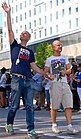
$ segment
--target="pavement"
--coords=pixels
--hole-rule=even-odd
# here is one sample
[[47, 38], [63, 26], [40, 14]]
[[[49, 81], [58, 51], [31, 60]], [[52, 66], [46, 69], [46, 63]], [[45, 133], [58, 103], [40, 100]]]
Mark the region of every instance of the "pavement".
[[[43, 109], [40, 111], [35, 111], [35, 129], [39, 136], [39, 139], [81, 139], [81, 114], [80, 114], [77, 112], [73, 112], [72, 115], [73, 115], [72, 118], [72, 123], [74, 127], [80, 131], [79, 133], [75, 135], [71, 135], [67, 134], [67, 126], [64, 112], [58, 112], [57, 119], [57, 121], [59, 129], [63, 132], [59, 134], [54, 134], [51, 129], [51, 122], [50, 111], [45, 111], [47, 110]], [[26, 114], [25, 116], [25, 110], [23, 110], [19, 109], [16, 114], [16, 116], [14, 122], [14, 135], [10, 135], [7, 133], [5, 131], [6, 118], [8, 113], [8, 109], [6, 109], [0, 108], [0, 139], [31, 139], [27, 136], [26, 121], [25, 123], [26, 119], [25, 121]]]

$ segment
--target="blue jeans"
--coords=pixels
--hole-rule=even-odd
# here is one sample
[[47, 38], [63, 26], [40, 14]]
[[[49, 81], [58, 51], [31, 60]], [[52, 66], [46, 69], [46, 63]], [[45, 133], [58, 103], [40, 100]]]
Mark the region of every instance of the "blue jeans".
[[11, 90], [6, 90], [6, 94], [7, 100], [7, 107], [9, 107], [10, 101], [10, 96]]
[[28, 131], [32, 131], [30, 130], [34, 129], [34, 112], [33, 101], [34, 93], [32, 87], [33, 82], [31, 78], [23, 79], [19, 77], [13, 77], [12, 75], [11, 88], [12, 98], [12, 102], [8, 115], [7, 120], [7, 124], [13, 124], [16, 112], [19, 106], [20, 98], [22, 96], [22, 92], [23, 93], [25, 101], [26, 113], [26, 119], [27, 127]]
[[45, 90], [45, 94], [47, 103], [50, 103], [50, 97], [49, 90]]

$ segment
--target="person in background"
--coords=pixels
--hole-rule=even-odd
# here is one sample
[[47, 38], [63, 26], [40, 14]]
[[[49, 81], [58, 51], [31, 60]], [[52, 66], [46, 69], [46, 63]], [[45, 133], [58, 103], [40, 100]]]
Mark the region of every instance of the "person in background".
[[10, 105], [10, 99], [11, 87], [11, 78], [10, 73], [6, 73], [6, 93], [7, 103], [7, 107], [11, 106]]
[[47, 112], [48, 111], [50, 110], [50, 91], [49, 93], [50, 89], [50, 79], [46, 78], [44, 78], [43, 83], [42, 83], [45, 89], [45, 95], [47, 104], [45, 108]]
[[4, 66], [1, 70], [1, 74], [0, 83], [0, 89], [1, 103], [1, 107], [5, 107], [6, 105], [6, 68]]
[[52, 44], [52, 48], [54, 52], [54, 54], [48, 58], [47, 59], [45, 64], [45, 68], [44, 71], [46, 75], [45, 76], [51, 80], [50, 89], [50, 96], [51, 110], [52, 126], [52, 131], [55, 133], [59, 133], [61, 132], [58, 127], [57, 124], [56, 120], [57, 114], [57, 110], [59, 109], [61, 102], [64, 108], [67, 124], [67, 133], [71, 134], [75, 134], [79, 132], [78, 130], [73, 128], [72, 121], [72, 116], [73, 100], [72, 93], [68, 84], [67, 79], [67, 74], [70, 74], [71, 72], [71, 70], [68, 59], [66, 56], [62, 55], [61, 56], [62, 48], [62, 43], [58, 40], [54, 40]]
[[7, 119], [6, 132], [13, 134], [14, 132], [13, 123], [14, 125], [14, 120], [17, 110], [19, 106], [20, 98], [22, 95], [22, 94], [24, 95], [26, 111], [26, 115], [27, 131], [27, 135], [30, 137], [38, 137], [38, 135], [35, 131], [34, 122], [34, 113], [33, 100], [34, 94], [32, 86], [32, 76], [31, 69], [41, 74], [44, 74], [43, 70], [36, 66], [34, 54], [32, 50], [28, 48], [27, 47], [27, 43], [30, 39], [31, 36], [29, 32], [27, 31], [23, 31], [20, 35], [20, 43], [17, 42], [14, 36], [14, 33], [12, 28], [11, 19], [11, 7], [9, 4], [8, 6], [6, 2], [3, 2], [2, 7], [5, 12], [6, 12], [7, 16], [7, 23], [9, 39], [10, 46], [11, 60], [11, 72], [12, 76], [11, 85], [12, 103], [8, 113]]
[[[78, 72], [76, 76], [78, 77], [76, 79], [74, 76], [73, 80], [77, 82], [77, 90], [80, 101], [80, 106], [81, 104], [81, 63], [79, 63], [78, 66]], [[81, 113], [81, 109], [80, 108], [79, 113]]]
[[78, 71], [77, 68], [77, 64], [76, 64], [72, 65], [72, 67], [70, 77], [70, 86], [73, 96], [73, 111], [79, 111], [80, 109], [80, 101], [79, 96], [77, 90], [77, 82], [74, 80], [77, 79], [77, 75]]
[[43, 78], [42, 74], [36, 73], [32, 78], [34, 82], [33, 86], [34, 88], [34, 98], [36, 101], [37, 107], [33, 110], [38, 111], [36, 110], [41, 110], [41, 100], [42, 86], [42, 82]]

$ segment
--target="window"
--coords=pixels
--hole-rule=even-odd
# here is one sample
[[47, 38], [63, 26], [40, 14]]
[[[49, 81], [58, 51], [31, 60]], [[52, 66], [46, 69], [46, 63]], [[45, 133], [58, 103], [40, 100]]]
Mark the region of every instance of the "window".
[[52, 27], [50, 27], [50, 36], [52, 33]]
[[26, 20], [26, 11], [24, 15], [25, 17]]
[[41, 13], [41, 6], [39, 6], [39, 13]]
[[12, 18], [12, 24], [14, 24], [14, 18]]
[[36, 0], [34, 0], [34, 3], [36, 3]]
[[24, 6], [26, 9], [26, 0], [24, 2]]
[[78, 18], [76, 18], [76, 27], [78, 27]]
[[29, 22], [29, 29], [31, 29], [31, 22]]
[[39, 18], [39, 25], [41, 25], [41, 18]]
[[50, 14], [50, 22], [52, 22], [52, 14]]
[[6, 27], [6, 20], [4, 23], [4, 27]]
[[29, 5], [31, 5], [31, 0], [29, 0]]
[[45, 25], [47, 22], [47, 17], [45, 15], [44, 20]]
[[46, 12], [47, 7], [46, 6], [46, 2], [44, 5], [44, 9]]
[[58, 6], [58, 0], [56, 0], [56, 6]]
[[44, 35], [47, 36], [47, 29], [44, 30]]
[[16, 5], [16, 13], [18, 10], [18, 5]]
[[50, 2], [50, 8], [52, 8], [52, 0]]
[[25, 30], [27, 30], [27, 25], [25, 23]]
[[22, 15], [20, 15], [20, 21], [22, 21]]
[[69, 29], [71, 29], [71, 20], [69, 20]]
[[36, 39], [36, 32], [34, 32], [34, 39]]
[[58, 19], [58, 11], [56, 11], [56, 19]]
[[62, 17], [64, 17], [64, 9], [62, 9]]
[[31, 10], [29, 10], [29, 17], [31, 17]]
[[14, 13], [14, 8], [12, 6], [12, 13]]
[[36, 20], [34, 20], [34, 27], [36, 27]]
[[58, 33], [58, 25], [56, 25], [56, 33]]
[[34, 15], [36, 15], [36, 8], [34, 8]]
[[10, 0], [8, 0], [8, 5], [10, 2]]
[[39, 32], [39, 38], [41, 38], [41, 29]]
[[62, 3], [64, 3], [64, 0], [62, 0]]
[[69, 7], [69, 16], [71, 13], [71, 7]]
[[18, 33], [18, 29], [16, 29], [16, 33]]
[[20, 3], [20, 10], [22, 10], [22, 3]]
[[20, 27], [20, 31], [22, 31], [22, 24]]
[[18, 16], [16, 16], [16, 24], [18, 21]]
[[76, 12], [78, 12], [78, 7], [76, 7]]
[[6, 38], [6, 32], [4, 32], [4, 38]]

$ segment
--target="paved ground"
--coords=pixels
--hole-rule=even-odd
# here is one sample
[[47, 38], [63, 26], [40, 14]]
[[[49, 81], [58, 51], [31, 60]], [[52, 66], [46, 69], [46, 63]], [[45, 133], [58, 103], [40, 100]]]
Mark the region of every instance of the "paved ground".
[[[76, 113], [78, 112], [73, 112], [73, 125], [75, 128], [80, 130], [80, 133], [75, 135], [68, 135], [66, 131], [67, 127], [66, 129], [66, 120], [64, 114], [64, 112], [58, 112], [57, 120], [58, 122], [59, 129], [63, 132], [57, 135], [53, 133], [52, 134], [51, 127], [51, 121], [50, 112], [43, 110], [40, 111], [36, 111], [35, 114], [35, 127], [36, 131], [39, 135], [40, 137], [38, 138], [43, 139], [81, 139], [81, 114]], [[14, 126], [15, 134], [11, 136], [6, 133], [5, 132], [6, 117], [7, 117], [8, 110], [4, 109], [0, 109], [0, 139], [30, 139], [27, 137], [27, 133], [25, 119], [25, 110], [18, 110], [18, 111], [15, 118]]]

